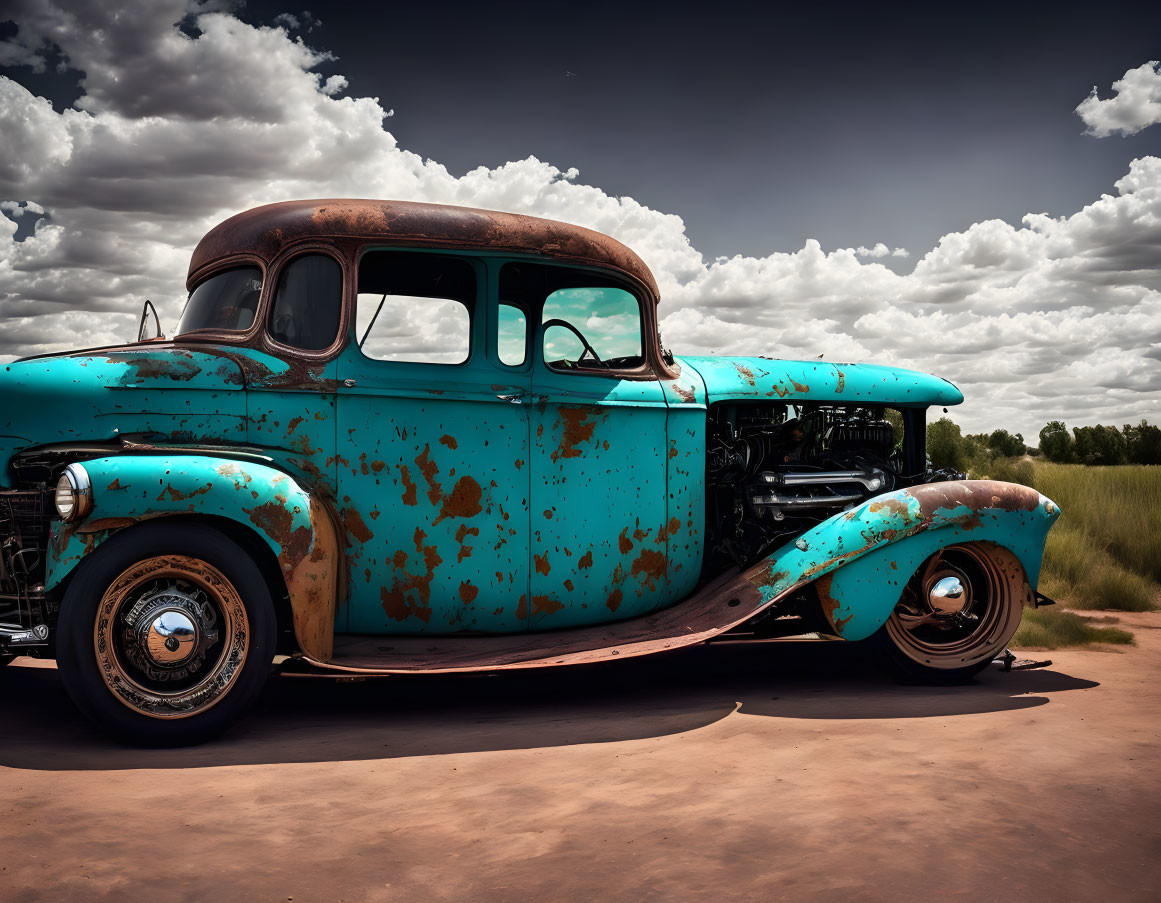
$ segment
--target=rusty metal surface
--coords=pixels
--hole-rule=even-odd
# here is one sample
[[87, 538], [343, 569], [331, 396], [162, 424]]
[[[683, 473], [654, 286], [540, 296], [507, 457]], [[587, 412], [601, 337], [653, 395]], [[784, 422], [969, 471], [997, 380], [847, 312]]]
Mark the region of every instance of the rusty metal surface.
[[839, 636], [853, 641], [869, 636], [887, 620], [906, 583], [922, 561], [938, 549], [951, 544], [980, 541], [993, 542], [1011, 551], [1018, 559], [1032, 588], [1036, 586], [1045, 537], [1060, 511], [1054, 503], [1030, 487], [995, 481], [951, 481], [921, 485], [877, 496], [850, 510], [833, 516], [775, 552], [745, 574], [767, 596], [783, 595], [789, 588], [815, 580], [824, 614]]
[[57, 586], [72, 569], [114, 533], [133, 524], [167, 516], [189, 515], [225, 518], [257, 533], [276, 556], [290, 599], [296, 636], [302, 650], [324, 658], [330, 656], [338, 574], [341, 567], [337, 530], [322, 500], [306, 491], [288, 475], [267, 465], [194, 455], [146, 456], [127, 454], [85, 461], [94, 490], [93, 516], [74, 525], [55, 522], [49, 548], [46, 587]]
[[269, 263], [287, 246], [303, 240], [326, 239], [409, 246], [538, 254], [570, 262], [614, 268], [644, 287], [653, 301], [658, 300], [658, 287], [649, 269], [633, 251], [606, 235], [577, 226], [528, 216], [454, 206], [398, 201], [354, 199], [319, 199], [290, 201], [258, 207], [233, 216], [210, 231], [198, 244], [191, 259], [187, 287], [192, 288], [196, 275], [223, 259], [251, 254]]
[[734, 572], [722, 576], [677, 605], [637, 619], [568, 630], [489, 637], [408, 638], [338, 637], [333, 660], [310, 659], [315, 665], [333, 670], [363, 673], [445, 673], [567, 666], [652, 654], [701, 643], [748, 620], [778, 600], [764, 599], [755, 586]]

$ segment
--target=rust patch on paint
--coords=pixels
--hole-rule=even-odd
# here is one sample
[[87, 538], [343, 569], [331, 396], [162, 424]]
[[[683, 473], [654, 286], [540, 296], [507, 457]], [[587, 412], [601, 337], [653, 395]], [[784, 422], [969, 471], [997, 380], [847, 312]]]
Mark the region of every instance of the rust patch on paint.
[[592, 567], [593, 563], [593, 556], [591, 550], [585, 552], [585, 554], [578, 559], [577, 565], [578, 569], [587, 569]]
[[468, 581], [462, 581], [459, 587], [459, 594], [462, 601], [465, 605], [471, 604], [478, 595], [479, 589]]
[[613, 589], [608, 596], [606, 603], [609, 610], [613, 612], [617, 611], [623, 600], [623, 591], [618, 587]]
[[574, 589], [574, 584], [570, 579], [566, 579], [563, 584], [563, 585], [568, 592], [572, 592]]
[[452, 491], [444, 500], [440, 513], [433, 523], [437, 524], [446, 518], [469, 518], [479, 514], [481, 510], [482, 487], [472, 478], [465, 475], [457, 481]]
[[823, 613], [829, 623], [837, 629], [835, 614], [840, 604], [838, 600], [833, 597], [831, 590], [833, 579], [833, 574], [827, 574], [815, 581], [814, 585], [816, 589]]
[[285, 433], [285, 436], [289, 436], [305, 419], [303, 416], [299, 416], [292, 419], [288, 422], [288, 426]]
[[533, 612], [538, 615], [550, 615], [563, 609], [564, 605], [553, 597], [546, 595], [533, 595], [532, 601]]
[[665, 554], [651, 549], [643, 549], [639, 555], [632, 564], [630, 574], [634, 577], [642, 576], [646, 585], [650, 590], [656, 590], [657, 582], [663, 580], [667, 577], [668, 561]]
[[126, 490], [128, 487], [121, 485], [119, 481], [119, 478], [115, 478], [106, 488], [107, 491], [111, 491]]
[[425, 444], [424, 450], [415, 458], [415, 462], [428, 485], [427, 495], [432, 505], [438, 504], [442, 494], [442, 488], [440, 484], [435, 478], [438, 473], [438, 466], [431, 460], [429, 445]]
[[425, 569], [424, 574], [412, 574], [402, 570], [398, 564], [400, 553], [395, 555], [396, 569], [402, 572], [395, 577], [392, 587], [381, 587], [380, 594], [382, 607], [388, 616], [397, 621], [402, 621], [413, 615], [428, 624], [432, 611], [430, 604], [431, 584], [435, 570], [442, 562], [435, 545], [423, 545], [427, 533], [417, 528], [412, 537], [417, 552], [422, 558]]
[[367, 526], [358, 511], [353, 508], [346, 508], [343, 514], [343, 523], [349, 535], [355, 538], [359, 543], [365, 543], [373, 538], [373, 534]]
[[633, 542], [627, 537], [628, 528], [626, 527], [620, 532], [618, 539], [618, 546], [621, 553], [626, 554], [633, 549]]
[[444, 445], [450, 449], [455, 450], [459, 447], [456, 439], [453, 436], [445, 434], [439, 440], [442, 445]]
[[[577, 447], [580, 443], [591, 442], [597, 423], [605, 419], [607, 415], [582, 407], [571, 408], [561, 406], [556, 424], [561, 430], [560, 444], [549, 456], [554, 463], [561, 458], [570, 458], [579, 457], [583, 452]], [[590, 421], [590, 416], [598, 418]]]
[[542, 556], [535, 553], [534, 558], [535, 568], [536, 572], [547, 576], [550, 572], [550, 565], [547, 559], [547, 555]]
[[755, 377], [752, 370], [742, 364], [735, 362], [734, 366], [738, 372], [748, 383], [752, 387], [756, 385]]
[[881, 516], [896, 515], [902, 517], [906, 517], [908, 513], [908, 506], [905, 501], [898, 499], [885, 499], [871, 502], [867, 509], [870, 514], [878, 514], [882, 511], [887, 513]]
[[516, 611], [516, 615], [519, 620], [525, 620], [528, 616], [527, 598], [526, 595], [521, 595], [519, 599]]
[[404, 487], [404, 492], [402, 496], [402, 504], [409, 506], [417, 506], [417, 487], [412, 479], [407, 465], [398, 465], [401, 477]]
[[167, 486], [157, 498], [158, 501], [164, 500], [167, 494], [171, 501], [184, 501], [206, 493], [211, 490], [213, 486], [213, 482], [207, 482], [205, 485], [189, 492], [183, 492], [174, 488], [171, 484], [167, 484]]
[[455, 538], [456, 542], [460, 544], [460, 548], [457, 557], [457, 562], [461, 562], [465, 557], [469, 557], [472, 552], [472, 547], [465, 544], [465, 540], [469, 535], [478, 536], [480, 532], [479, 528], [469, 526], [466, 524], [460, 524], [456, 531]]

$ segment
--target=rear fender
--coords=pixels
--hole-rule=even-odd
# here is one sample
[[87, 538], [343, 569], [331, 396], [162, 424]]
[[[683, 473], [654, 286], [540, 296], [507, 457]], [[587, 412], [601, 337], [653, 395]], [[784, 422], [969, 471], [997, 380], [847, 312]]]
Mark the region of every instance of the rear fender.
[[750, 570], [744, 575], [767, 599], [779, 598], [795, 588], [815, 581], [825, 616], [837, 635], [850, 641], [869, 637], [887, 620], [899, 599], [903, 587], [925, 558], [939, 549], [963, 542], [990, 541], [1008, 549], [1019, 559], [1031, 590], [1037, 586], [1045, 538], [1061, 509], [1035, 490], [1021, 485], [992, 481], [954, 481], [927, 484], [883, 494], [821, 523]]
[[339, 557], [339, 535], [330, 513], [317, 493], [309, 492], [291, 476], [265, 464], [194, 455], [116, 455], [82, 462], [93, 487], [93, 509], [86, 518], [76, 523], [54, 522], [46, 570], [46, 589], [57, 587], [75, 567], [111, 536], [132, 525], [155, 518], [179, 515], [226, 518], [257, 534], [276, 556], [292, 607], [294, 632], [300, 648], [314, 659], [327, 660], [332, 654]]

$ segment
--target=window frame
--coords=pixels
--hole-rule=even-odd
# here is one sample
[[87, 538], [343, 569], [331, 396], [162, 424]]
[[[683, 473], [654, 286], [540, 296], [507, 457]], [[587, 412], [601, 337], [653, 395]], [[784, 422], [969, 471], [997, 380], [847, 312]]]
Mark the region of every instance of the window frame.
[[[263, 326], [264, 334], [271, 345], [302, 356], [315, 356], [324, 354], [333, 347], [342, 336], [345, 301], [345, 276], [342, 261], [337, 255], [316, 250], [307, 250], [295, 249], [299, 251], [281, 262], [278, 268], [277, 277], [273, 280], [265, 309]], [[336, 324], [336, 336], [329, 345], [321, 349], [307, 349], [278, 340], [271, 330], [271, 321], [274, 314], [279, 285], [291, 266], [300, 259], [309, 256], [324, 256], [334, 261], [338, 266], [340, 283], [338, 300], [339, 314]]]
[[[353, 348], [361, 360], [375, 366], [437, 368], [439, 372], [448, 372], [471, 367], [488, 356], [479, 352], [480, 313], [484, 312], [484, 322], [489, 301], [489, 272], [483, 260], [476, 256], [453, 248], [398, 246], [376, 244], [363, 245], [355, 256], [350, 291], [350, 316], [347, 328]], [[362, 349], [361, 336], [357, 335], [358, 275], [365, 256], [376, 253], [390, 254], [431, 255], [457, 261], [470, 268], [474, 281], [474, 295], [471, 306], [464, 304], [468, 314], [468, 352], [465, 360], [455, 363], [391, 360], [369, 356]], [[431, 300], [454, 301], [463, 304], [460, 299], [431, 297]]]
[[263, 259], [255, 255], [239, 254], [216, 261], [212, 266], [199, 273], [187, 295], [186, 302], [182, 309], [178, 322], [184, 314], [192, 293], [209, 279], [229, 270], [247, 267], [254, 267], [260, 270], [262, 286], [253, 322], [246, 330], [226, 330], [215, 328], [205, 328], [183, 333], [174, 331], [174, 340], [215, 342], [219, 341], [231, 344], [245, 345], [251, 343], [255, 336], [263, 332], [265, 298], [270, 279], [270, 268]]
[[[270, 268], [272, 275], [264, 285], [260, 307], [261, 317], [261, 331], [264, 343], [272, 352], [280, 356], [292, 356], [309, 360], [324, 361], [338, 354], [346, 344], [350, 303], [349, 299], [351, 282], [350, 269], [347, 258], [332, 246], [311, 242], [296, 245], [286, 249], [277, 257]], [[286, 268], [298, 258], [310, 254], [320, 254], [330, 257], [339, 265], [341, 282], [339, 298], [340, 312], [335, 339], [327, 348], [308, 350], [280, 342], [270, 333], [268, 321], [273, 310], [274, 298], [279, 283]]]
[[544, 372], [563, 375], [628, 380], [656, 380], [661, 378], [650, 351], [650, 341], [656, 341], [655, 333], [651, 333], [646, 307], [648, 300], [633, 282], [612, 270], [564, 261], [519, 257], [506, 257], [497, 271], [497, 305], [504, 303], [499, 294], [499, 286], [503, 268], [510, 264], [528, 264], [569, 270], [579, 273], [592, 274], [606, 283], [605, 287], [615, 287], [623, 290], [633, 297], [637, 304], [639, 319], [639, 334], [641, 341], [640, 366], [628, 368], [566, 370], [549, 366], [544, 357], [543, 342], [538, 340], [541, 335], [544, 305], [552, 291], [532, 304], [533, 315], [530, 319], [531, 359], [523, 369], [543, 368]]

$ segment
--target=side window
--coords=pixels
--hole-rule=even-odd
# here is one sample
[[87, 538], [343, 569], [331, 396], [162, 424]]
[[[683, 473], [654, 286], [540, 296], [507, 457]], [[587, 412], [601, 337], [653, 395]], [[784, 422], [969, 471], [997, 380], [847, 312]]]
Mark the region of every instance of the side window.
[[641, 317], [638, 300], [626, 290], [614, 287], [561, 288], [547, 296], [542, 310], [543, 352], [545, 362], [554, 369], [622, 369], [638, 367], [642, 362]]
[[470, 355], [471, 323], [476, 301], [476, 280], [474, 268], [464, 260], [432, 254], [376, 251], [365, 254], [359, 265], [356, 319], [356, 334], [361, 351], [367, 357], [383, 361], [458, 364], [466, 362]]
[[338, 333], [342, 299], [342, 275], [340, 266], [332, 257], [320, 254], [307, 254], [296, 258], [282, 268], [268, 324], [270, 336], [282, 344], [309, 351], [325, 350], [333, 344]]
[[240, 267], [215, 274], [197, 285], [189, 297], [177, 330], [178, 335], [205, 329], [235, 331], [245, 331], [253, 324], [261, 292], [262, 280], [261, 271], [255, 267]]
[[523, 310], [519, 307], [511, 304], [501, 303], [498, 310], [498, 356], [503, 364], [514, 367], [523, 365], [527, 357], [527, 328], [528, 320]]

